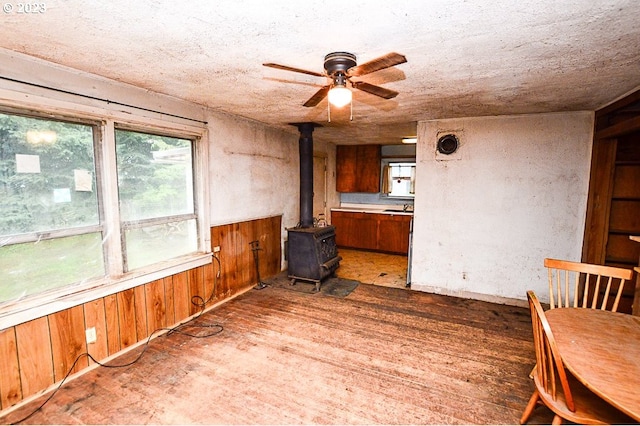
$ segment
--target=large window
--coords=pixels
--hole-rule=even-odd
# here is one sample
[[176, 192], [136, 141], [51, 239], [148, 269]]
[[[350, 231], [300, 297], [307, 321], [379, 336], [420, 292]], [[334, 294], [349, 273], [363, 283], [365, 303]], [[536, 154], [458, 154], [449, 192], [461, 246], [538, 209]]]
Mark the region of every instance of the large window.
[[[22, 115], [13, 112], [0, 112], [0, 306], [37, 295], [65, 294], [115, 280], [160, 262], [166, 263], [199, 251], [200, 244], [194, 180], [195, 137], [163, 134], [146, 129], [134, 131], [111, 123]], [[111, 140], [105, 139], [104, 134], [116, 135]], [[110, 125], [110, 131], [103, 130]]]
[[105, 275], [99, 202], [96, 185], [94, 142], [97, 126], [0, 113], [0, 302], [16, 299]]
[[129, 270], [197, 251], [196, 217], [194, 209], [192, 158], [192, 141], [188, 140], [124, 130], [116, 130], [117, 167], [120, 211], [123, 233], [123, 244], [126, 248], [125, 269]]

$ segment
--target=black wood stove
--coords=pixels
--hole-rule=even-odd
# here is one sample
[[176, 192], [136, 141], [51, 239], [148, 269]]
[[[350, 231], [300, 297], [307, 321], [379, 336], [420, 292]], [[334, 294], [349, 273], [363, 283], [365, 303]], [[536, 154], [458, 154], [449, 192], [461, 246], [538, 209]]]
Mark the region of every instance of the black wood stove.
[[294, 228], [288, 228], [288, 242], [287, 246], [288, 274], [292, 285], [298, 280], [314, 282], [316, 291], [320, 290], [322, 280], [334, 274], [339, 265], [341, 258], [338, 254], [335, 238], [335, 228], [331, 226], [318, 227], [314, 226], [313, 213], [313, 144], [312, 133], [316, 123], [300, 123], [296, 125], [300, 131], [299, 146], [300, 168], [300, 223]]

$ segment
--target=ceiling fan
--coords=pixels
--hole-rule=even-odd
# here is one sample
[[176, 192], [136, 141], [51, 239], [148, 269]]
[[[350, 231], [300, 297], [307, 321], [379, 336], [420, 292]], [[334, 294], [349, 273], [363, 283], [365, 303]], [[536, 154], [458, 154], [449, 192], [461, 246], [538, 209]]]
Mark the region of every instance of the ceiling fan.
[[268, 67], [307, 74], [314, 76], [331, 78], [331, 84], [325, 85], [303, 104], [306, 107], [313, 107], [319, 104], [325, 97], [329, 96], [329, 102], [338, 108], [350, 104], [352, 93], [347, 87], [347, 81], [352, 87], [385, 99], [391, 99], [398, 95], [398, 92], [361, 81], [351, 81], [351, 77], [358, 77], [407, 62], [406, 56], [393, 52], [359, 65], [357, 64], [355, 55], [347, 52], [334, 52], [326, 55], [324, 59], [324, 73], [316, 72], [273, 63], [264, 63], [263, 65]]

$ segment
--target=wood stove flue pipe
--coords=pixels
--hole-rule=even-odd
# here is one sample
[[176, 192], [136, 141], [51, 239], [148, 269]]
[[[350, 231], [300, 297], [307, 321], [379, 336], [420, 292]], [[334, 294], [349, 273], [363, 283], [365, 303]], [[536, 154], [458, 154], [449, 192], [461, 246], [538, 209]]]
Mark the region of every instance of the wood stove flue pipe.
[[299, 226], [302, 228], [308, 228], [313, 227], [313, 139], [312, 134], [314, 129], [318, 124], [310, 122], [298, 123], [295, 124], [300, 132], [299, 143], [300, 177], [300, 222]]

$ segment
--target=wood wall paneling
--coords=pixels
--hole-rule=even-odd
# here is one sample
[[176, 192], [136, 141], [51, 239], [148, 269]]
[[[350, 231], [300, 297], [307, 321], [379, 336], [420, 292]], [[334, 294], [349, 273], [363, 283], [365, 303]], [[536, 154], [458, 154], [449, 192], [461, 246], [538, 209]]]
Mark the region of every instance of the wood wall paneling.
[[[96, 360], [100, 360], [106, 358], [109, 354], [107, 334], [107, 328], [105, 306], [105, 298], [101, 298], [84, 304], [84, 317], [85, 329], [95, 327], [96, 331], [96, 342], [87, 345], [87, 352]], [[93, 360], [89, 360], [89, 365], [93, 364]]]
[[203, 271], [204, 291], [205, 295], [205, 299], [209, 301], [209, 304], [215, 304], [218, 300], [215, 291], [215, 285], [216, 279], [215, 275], [218, 269], [217, 261], [214, 259], [212, 259], [212, 265], [207, 265], [202, 267]]
[[[221, 262], [221, 273], [217, 283], [216, 293], [220, 299], [228, 298], [247, 287], [257, 284], [257, 277], [253, 254], [251, 247], [251, 241], [258, 241], [260, 249], [257, 253], [259, 257], [260, 275], [262, 279], [272, 276], [280, 272], [281, 256], [281, 233], [282, 219], [280, 215], [273, 217], [213, 227], [211, 231], [212, 247], [220, 246], [220, 252], [216, 254]], [[214, 269], [217, 271], [217, 264]]]
[[105, 315], [107, 330], [107, 338], [108, 354], [110, 356], [120, 351], [122, 347], [120, 335], [118, 308], [118, 302], [117, 304], [118, 295], [108, 295], [104, 298], [105, 308]]
[[190, 306], [188, 280], [186, 272], [184, 272], [173, 275], [173, 285], [175, 305], [175, 322], [177, 323], [189, 316]]
[[175, 304], [175, 292], [173, 282], [173, 276], [170, 276], [163, 279], [165, 295], [165, 304], [166, 321], [167, 325], [171, 325], [176, 323]]
[[[64, 379], [79, 356], [87, 352], [85, 329], [84, 311], [82, 306], [78, 306], [49, 315], [49, 323], [54, 372], [54, 382], [58, 382]], [[88, 366], [88, 362], [87, 358], [83, 356], [75, 365], [70, 373], [76, 373]]]
[[204, 289], [204, 277], [202, 268], [195, 268], [187, 272], [189, 287], [189, 302], [190, 309], [189, 314], [193, 315], [201, 312], [202, 308], [200, 304], [206, 301], [206, 297]]
[[233, 254], [235, 250], [235, 237], [234, 224], [219, 226], [212, 228], [211, 235], [212, 247], [220, 247], [220, 251], [216, 254], [221, 264], [221, 272], [216, 292], [216, 296], [221, 300], [231, 293], [231, 285], [236, 279], [236, 262]]
[[134, 308], [135, 320], [133, 324], [135, 327], [135, 343], [149, 337], [148, 328], [148, 324], [149, 318], [147, 317], [145, 289], [146, 285], [142, 285], [134, 288]]
[[120, 341], [120, 346], [119, 350], [123, 349], [137, 342], [136, 324], [135, 305], [135, 289], [128, 289], [117, 294], [117, 305], [118, 321]]
[[0, 409], [10, 406], [18, 402], [22, 399], [22, 391], [20, 385], [20, 372], [18, 358], [15, 326], [11, 328], [0, 331], [0, 358], [3, 362], [0, 362]]
[[255, 221], [250, 221], [240, 223], [238, 235], [236, 241], [236, 253], [239, 253], [237, 266], [240, 273], [240, 282], [245, 283], [255, 283], [255, 271], [253, 259], [253, 254], [251, 250], [250, 242], [258, 239], [256, 235]]
[[146, 319], [147, 326], [146, 335], [148, 336], [152, 334], [155, 330], [167, 327], [166, 314], [165, 288], [163, 278], [144, 285], [145, 295]]
[[22, 396], [25, 398], [45, 389], [54, 383], [53, 363], [48, 317], [43, 317], [15, 326], [20, 372], [20, 380], [22, 388]]

